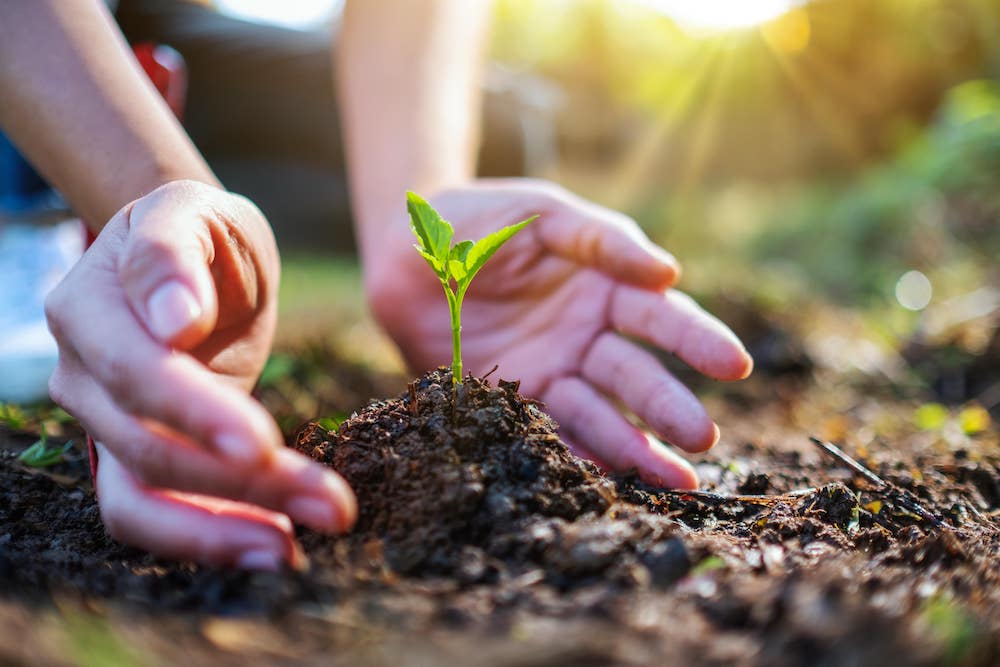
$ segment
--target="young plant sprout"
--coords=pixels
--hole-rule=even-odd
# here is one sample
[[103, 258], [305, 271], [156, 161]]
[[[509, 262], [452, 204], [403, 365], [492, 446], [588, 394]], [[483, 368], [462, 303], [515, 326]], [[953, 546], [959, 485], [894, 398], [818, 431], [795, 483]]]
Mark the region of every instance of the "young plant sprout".
[[450, 312], [453, 348], [452, 374], [453, 386], [456, 391], [461, 382], [463, 372], [461, 350], [461, 308], [467, 290], [472, 280], [497, 250], [519, 231], [539, 216], [532, 217], [494, 232], [477, 241], [465, 240], [452, 245], [454, 230], [450, 223], [446, 221], [432, 208], [428, 202], [413, 192], [407, 192], [407, 204], [412, 230], [420, 243], [413, 245], [435, 272], [444, 288]]
[[44, 424], [41, 429], [40, 439], [19, 454], [17, 458], [22, 463], [30, 467], [49, 467], [63, 461], [65, 456], [72, 447], [72, 440], [62, 445], [50, 445]]

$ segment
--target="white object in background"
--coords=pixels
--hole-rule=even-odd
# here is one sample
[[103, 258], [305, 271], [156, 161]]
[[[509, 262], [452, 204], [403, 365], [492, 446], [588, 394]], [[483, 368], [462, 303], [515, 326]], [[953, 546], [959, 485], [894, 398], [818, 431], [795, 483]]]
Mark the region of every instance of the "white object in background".
[[215, 0], [213, 7], [224, 14], [248, 21], [276, 25], [287, 28], [302, 30], [316, 29], [329, 24], [343, 9], [344, 0], [287, 0], [277, 3], [272, 0]]
[[47, 382], [58, 361], [57, 346], [47, 326], [44, 313], [44, 298], [62, 279], [84, 252], [84, 232], [79, 220], [68, 220], [54, 226], [40, 226], [17, 223], [0, 224], [0, 402], [34, 402], [47, 398]]

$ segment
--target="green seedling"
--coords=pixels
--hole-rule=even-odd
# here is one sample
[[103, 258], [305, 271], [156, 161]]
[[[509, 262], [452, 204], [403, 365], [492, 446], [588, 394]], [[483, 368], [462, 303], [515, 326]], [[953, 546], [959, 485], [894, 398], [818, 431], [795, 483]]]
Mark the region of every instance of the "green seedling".
[[718, 570], [723, 569], [727, 566], [724, 560], [720, 557], [716, 555], [709, 555], [693, 567], [690, 572], [690, 576], [698, 576]]
[[19, 406], [9, 403], [0, 403], [0, 424], [12, 430], [21, 430], [27, 425], [28, 421], [27, 417], [24, 412]]
[[316, 423], [327, 431], [332, 433], [337, 431], [342, 423], [349, 417], [343, 413], [339, 413], [332, 416], [325, 417], [318, 419]]
[[462, 380], [461, 331], [461, 309], [466, 292], [474, 277], [501, 246], [538, 216], [532, 217], [494, 232], [475, 242], [467, 240], [452, 245], [454, 230], [450, 223], [444, 220], [424, 199], [412, 192], [407, 192], [407, 204], [412, 230], [420, 243], [413, 245], [435, 272], [445, 292], [450, 312], [453, 348], [452, 376], [455, 393]]
[[53, 446], [49, 444], [47, 435], [43, 426], [40, 439], [19, 454], [17, 458], [22, 463], [30, 467], [49, 467], [63, 461], [65, 454], [68, 453], [72, 446], [72, 440], [60, 446]]

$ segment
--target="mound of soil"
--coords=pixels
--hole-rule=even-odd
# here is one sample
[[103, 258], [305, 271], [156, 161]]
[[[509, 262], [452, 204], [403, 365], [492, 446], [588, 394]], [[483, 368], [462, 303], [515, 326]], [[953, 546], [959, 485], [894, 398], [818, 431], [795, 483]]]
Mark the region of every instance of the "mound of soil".
[[517, 394], [518, 383], [501, 381], [494, 388], [482, 379], [470, 377], [462, 385], [455, 403], [450, 370], [440, 369], [411, 384], [409, 392], [393, 400], [374, 402], [330, 433], [315, 423], [306, 427], [296, 440], [297, 449], [337, 470], [355, 489], [361, 510], [356, 533], [379, 537], [385, 560], [394, 571], [408, 575], [454, 577], [463, 583], [494, 582], [541, 567], [548, 580], [561, 586], [577, 585], [593, 577], [628, 578], [642, 555], [677, 531], [677, 524], [620, 502], [616, 485], [590, 463], [575, 457], [558, 438], [556, 425], [535, 403]]

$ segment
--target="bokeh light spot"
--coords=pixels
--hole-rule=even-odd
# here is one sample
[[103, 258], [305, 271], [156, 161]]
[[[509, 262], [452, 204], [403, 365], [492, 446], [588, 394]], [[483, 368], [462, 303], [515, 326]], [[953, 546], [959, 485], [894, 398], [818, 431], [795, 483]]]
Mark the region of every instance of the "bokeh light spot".
[[925, 274], [919, 271], [912, 270], [903, 274], [897, 282], [895, 289], [895, 296], [897, 300], [904, 308], [914, 311], [921, 311], [930, 303], [933, 293], [932, 284]]

